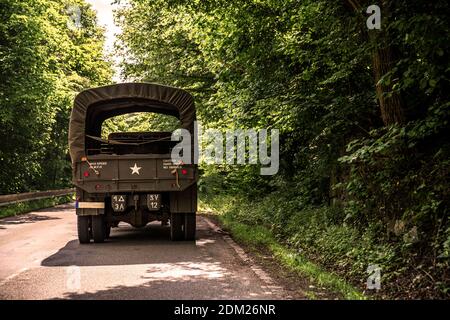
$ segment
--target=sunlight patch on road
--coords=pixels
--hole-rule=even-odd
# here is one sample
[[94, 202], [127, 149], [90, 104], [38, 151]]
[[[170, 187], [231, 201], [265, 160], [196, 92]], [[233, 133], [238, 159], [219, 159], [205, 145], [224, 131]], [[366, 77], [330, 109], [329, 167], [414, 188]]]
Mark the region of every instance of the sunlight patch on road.
[[206, 245], [213, 244], [217, 241], [216, 240], [208, 239], [200, 239], [198, 240], [197, 240], [195, 244], [196, 244], [197, 247], [202, 247]]
[[171, 281], [184, 280], [188, 278], [195, 277], [201, 277], [207, 279], [217, 278], [221, 278], [225, 276], [226, 269], [220, 267], [220, 263], [207, 263], [182, 262], [178, 263], [168, 263], [154, 264], [149, 267], [148, 272], [144, 278], [149, 279]]

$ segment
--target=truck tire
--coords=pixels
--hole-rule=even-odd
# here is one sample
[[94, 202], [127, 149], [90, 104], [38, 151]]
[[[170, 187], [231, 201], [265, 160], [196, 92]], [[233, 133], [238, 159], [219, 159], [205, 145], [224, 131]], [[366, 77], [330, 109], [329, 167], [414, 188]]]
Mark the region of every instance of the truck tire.
[[189, 213], [185, 213], [184, 216], [185, 219], [184, 224], [184, 237], [186, 241], [193, 241], [195, 240], [196, 230], [196, 216], [195, 212], [191, 212]]
[[184, 216], [183, 214], [179, 213], [171, 213], [170, 226], [170, 232], [171, 240], [174, 241], [178, 241], [183, 240], [184, 236], [183, 230]]
[[92, 216], [92, 233], [94, 241], [94, 243], [100, 243], [104, 242], [105, 236], [105, 224], [103, 215], [94, 215], [96, 216]]
[[90, 216], [77, 216], [77, 223], [78, 235], [79, 243], [82, 244], [90, 243], [91, 236], [90, 223]]

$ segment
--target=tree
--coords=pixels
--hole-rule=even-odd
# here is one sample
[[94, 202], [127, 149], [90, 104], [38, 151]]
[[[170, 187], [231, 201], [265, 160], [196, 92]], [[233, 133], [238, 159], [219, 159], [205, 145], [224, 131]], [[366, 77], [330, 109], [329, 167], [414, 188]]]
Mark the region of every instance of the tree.
[[70, 177], [67, 173], [69, 164], [65, 161], [68, 119], [74, 94], [80, 90], [90, 86], [110, 82], [111, 70], [102, 53], [103, 43], [102, 30], [96, 26], [95, 14], [84, 1], [79, 0], [69, 3], [81, 7], [82, 28], [74, 30], [68, 28], [67, 2], [48, 0], [32, 0], [28, 1], [10, 0], [0, 0], [0, 14], [3, 22], [0, 28], [0, 57], [1, 61], [0, 88], [0, 138], [2, 142], [0, 150], [0, 170], [3, 174], [0, 183], [0, 193], [9, 193], [52, 188], [67, 185]]

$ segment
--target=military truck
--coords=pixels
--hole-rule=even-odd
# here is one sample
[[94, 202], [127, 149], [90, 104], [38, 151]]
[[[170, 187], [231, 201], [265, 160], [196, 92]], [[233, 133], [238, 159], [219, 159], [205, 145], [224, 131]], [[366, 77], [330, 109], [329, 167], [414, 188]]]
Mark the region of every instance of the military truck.
[[188, 130], [191, 134], [191, 150], [194, 151], [194, 122], [196, 118], [194, 103], [192, 96], [184, 90], [150, 83], [124, 83], [85, 90], [76, 96], [71, 114], [69, 128], [69, 149], [73, 172], [73, 183], [76, 188], [76, 209], [79, 243], [90, 243], [92, 238], [95, 243], [102, 242], [109, 237], [111, 228], [118, 226], [119, 222], [125, 222], [135, 227], [143, 227], [153, 221], [159, 221], [164, 225], [170, 224], [170, 236], [172, 240], [194, 240], [196, 228], [197, 190], [198, 171], [196, 165], [172, 160], [171, 151], [178, 142], [171, 139], [172, 132], [117, 132], [109, 134], [107, 138], [101, 137], [102, 125], [107, 119], [124, 114], [140, 112], [150, 112], [174, 116], [179, 119], [179, 127]]

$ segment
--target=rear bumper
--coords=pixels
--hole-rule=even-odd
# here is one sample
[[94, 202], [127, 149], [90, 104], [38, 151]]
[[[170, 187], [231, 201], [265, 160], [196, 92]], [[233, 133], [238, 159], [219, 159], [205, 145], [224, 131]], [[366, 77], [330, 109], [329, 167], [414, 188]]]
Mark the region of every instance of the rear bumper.
[[[89, 193], [80, 188], [77, 188], [77, 196], [76, 209], [77, 215], [98, 215], [107, 212], [114, 211], [113, 204], [114, 196], [119, 195], [124, 196], [124, 201], [121, 202], [124, 206], [123, 210], [118, 211], [124, 212], [131, 208], [148, 211], [160, 211], [163, 206], [163, 209], [168, 207], [170, 212], [175, 213], [197, 212], [197, 185], [194, 181], [190, 186], [183, 190], [163, 192], [144, 192], [140, 191], [136, 192], [106, 193]], [[156, 194], [161, 195], [158, 205], [154, 206], [149, 202], [153, 202], [148, 197]]]

